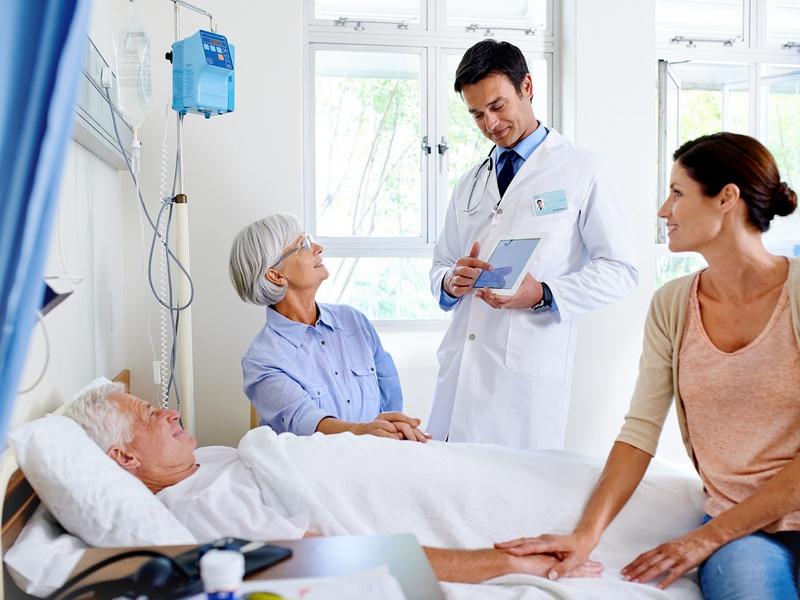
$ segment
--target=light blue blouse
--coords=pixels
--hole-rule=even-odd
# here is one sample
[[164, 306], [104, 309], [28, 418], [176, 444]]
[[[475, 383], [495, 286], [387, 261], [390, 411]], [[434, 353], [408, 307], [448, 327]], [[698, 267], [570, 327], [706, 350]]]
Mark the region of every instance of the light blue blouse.
[[291, 432], [301, 436], [313, 434], [322, 418], [333, 417], [352, 422], [370, 422], [381, 412], [402, 410], [403, 401], [398, 372], [390, 355], [383, 349], [376, 331], [363, 314], [348, 305], [318, 304], [319, 317], [315, 327], [289, 320], [272, 308], [267, 308], [267, 322], [247, 350], [242, 360], [245, 393], [257, 410], [261, 425], [266, 424], [278, 433]]

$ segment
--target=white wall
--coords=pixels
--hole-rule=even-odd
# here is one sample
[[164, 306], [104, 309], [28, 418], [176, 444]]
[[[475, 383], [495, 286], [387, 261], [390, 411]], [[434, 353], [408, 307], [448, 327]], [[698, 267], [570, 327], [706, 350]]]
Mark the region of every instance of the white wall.
[[[303, 16], [301, 2], [255, 2], [208, 0], [200, 3], [215, 15], [222, 31], [237, 46], [236, 112], [209, 120], [189, 115], [185, 125], [185, 190], [190, 197], [192, 264], [197, 296], [193, 307], [196, 416], [198, 436], [202, 444], [235, 443], [247, 427], [249, 406], [241, 390], [240, 355], [263, 322], [263, 310], [242, 304], [233, 293], [227, 277], [227, 256], [231, 239], [242, 226], [268, 213], [285, 210], [302, 216]], [[656, 180], [654, 2], [638, 0], [565, 0], [566, 46], [564, 50], [564, 132], [579, 143], [608, 157], [617, 165], [640, 256], [642, 284], [633, 297], [584, 319], [579, 339], [574, 395], [567, 436], [568, 449], [605, 455], [620, 426], [635, 379], [644, 316], [653, 288], [654, 273], [652, 239]], [[163, 0], [140, 0], [143, 20], [153, 43], [154, 107], [143, 128], [143, 185], [148, 198], [155, 198], [158, 184], [159, 148], [170, 85], [169, 65], [160, 58], [173, 39], [172, 4]], [[394, 355], [400, 371], [409, 413], [427, 416], [436, 372], [435, 353], [444, 328], [391, 327], [380, 329], [384, 345]], [[125, 204], [126, 283], [128, 335], [125, 348], [134, 372], [134, 390], [149, 399], [154, 397], [146, 329], [148, 297], [141, 274], [137, 219], [133, 202]], [[685, 461], [673, 426], [662, 445], [665, 456]], [[204, 19], [183, 11], [183, 36], [207, 25]]]
[[[579, 333], [573, 396], [567, 432], [567, 448], [593, 454], [606, 453], [622, 424], [636, 377], [645, 315], [653, 292], [655, 279], [654, 232], [656, 205], [657, 158], [655, 93], [657, 80], [655, 49], [654, 2], [637, 0], [576, 0], [567, 10], [567, 18], [574, 19], [572, 43], [564, 67], [575, 108], [573, 116], [576, 142], [605, 156], [616, 165], [639, 254], [640, 285], [632, 297], [584, 318]], [[674, 417], [669, 419], [658, 455], [689, 466]]]
[[[191, 259], [196, 295], [193, 303], [196, 431], [201, 444], [235, 444], [249, 425], [249, 404], [241, 389], [240, 357], [263, 323], [263, 309], [245, 305], [235, 296], [227, 275], [227, 259], [231, 241], [240, 228], [269, 213], [280, 211], [302, 214], [302, 38], [302, 2], [234, 2], [218, 0], [198, 2], [218, 19], [219, 29], [236, 47], [236, 112], [207, 120], [192, 114], [186, 117], [184, 131], [185, 189], [190, 201]], [[170, 65], [162, 57], [174, 39], [172, 4], [164, 0], [139, 1], [143, 21], [152, 43], [153, 108], [142, 129], [142, 185], [151, 203], [158, 193], [159, 153], [164, 124], [164, 106], [171, 93]], [[130, 323], [145, 324], [149, 299], [141, 273], [141, 254], [135, 205], [127, 203], [126, 269], [131, 275], [129, 289], [131, 304], [126, 316]], [[131, 358], [134, 391], [149, 399], [155, 398], [156, 388], [151, 382], [151, 358], [145, 327], [131, 327], [126, 347]], [[187, 36], [209, 23], [198, 15], [182, 9], [182, 36]], [[174, 156], [174, 113], [169, 110], [170, 170]], [[156, 334], [154, 308], [151, 329]]]
[[[10, 427], [53, 410], [89, 381], [99, 375], [113, 376], [126, 365], [123, 342], [125, 334], [122, 256], [123, 248], [119, 241], [122, 225], [121, 196], [117, 172], [77, 143], [70, 142], [65, 161], [59, 200], [63, 255], [70, 274], [83, 277], [71, 296], [43, 318], [50, 342], [49, 364], [41, 383], [30, 392], [17, 397]], [[41, 329], [38, 324], [32, 337], [21, 385], [23, 389], [34, 382], [44, 365], [46, 351]], [[58, 248], [59, 224], [55, 223], [45, 275], [63, 275]]]

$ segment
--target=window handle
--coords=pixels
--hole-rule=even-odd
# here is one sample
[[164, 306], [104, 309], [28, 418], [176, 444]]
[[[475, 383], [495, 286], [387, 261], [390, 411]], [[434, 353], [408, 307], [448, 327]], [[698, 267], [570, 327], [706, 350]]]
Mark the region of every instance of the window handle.
[[420, 173], [424, 172], [426, 158], [430, 155], [432, 151], [432, 147], [429, 143], [429, 138], [426, 134], [422, 139], [420, 146], [422, 151], [420, 157]]
[[442, 136], [440, 142], [437, 146], [439, 157], [439, 172], [441, 175], [444, 171], [445, 159], [445, 155], [449, 149], [449, 145], [448, 144], [445, 136]]
[[432, 147], [429, 143], [429, 138], [426, 134], [422, 139], [421, 146], [420, 144], [422, 151], [423, 149], [424, 154], [430, 155], [432, 151]]

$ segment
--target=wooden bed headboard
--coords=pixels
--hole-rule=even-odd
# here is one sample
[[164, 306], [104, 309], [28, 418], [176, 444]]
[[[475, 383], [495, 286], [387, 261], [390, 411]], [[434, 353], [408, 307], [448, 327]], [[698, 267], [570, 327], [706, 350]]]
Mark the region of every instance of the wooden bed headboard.
[[[0, 486], [4, 485], [3, 489], [2, 522], [0, 557], [12, 546], [30, 517], [41, 502], [26, 479], [9, 449], [3, 457], [4, 470], [0, 475]], [[19, 590], [9, 576], [4, 564], [2, 571], [2, 588], [5, 598], [26, 598], [30, 597]], [[123, 383], [129, 392], [130, 384], [131, 377], [130, 370], [126, 369], [115, 376], [113, 381]], [[6, 482], [5, 476], [7, 472], [11, 473]]]

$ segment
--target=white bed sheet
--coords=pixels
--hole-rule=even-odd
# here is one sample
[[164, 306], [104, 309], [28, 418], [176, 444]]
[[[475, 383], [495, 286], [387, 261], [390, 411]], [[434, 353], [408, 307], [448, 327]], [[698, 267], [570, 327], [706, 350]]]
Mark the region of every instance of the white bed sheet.
[[[491, 445], [399, 442], [368, 436], [357, 437], [349, 435], [297, 437], [290, 434], [278, 435], [264, 426], [248, 433], [238, 446], [242, 459], [256, 474], [266, 502], [289, 517], [303, 511], [310, 516], [310, 529], [329, 535], [414, 532], [422, 545], [457, 548], [487, 547], [494, 542], [521, 536], [572, 531], [602, 468], [601, 461], [559, 451], [519, 451]], [[609, 529], [592, 557], [606, 565], [602, 579], [550, 581], [526, 576], [504, 576], [488, 586], [447, 586], [449, 597], [464, 600], [475, 598], [662, 598], [701, 599], [693, 573], [662, 591], [653, 586], [623, 582], [618, 571], [638, 554], [700, 525], [703, 514], [702, 483], [694, 476], [650, 473]]]
[[[600, 461], [558, 451], [523, 452], [490, 445], [428, 443], [424, 445], [351, 435], [298, 437], [288, 434], [277, 435], [267, 427], [248, 432], [238, 448], [241, 458], [252, 470], [269, 505], [290, 517], [304, 511], [311, 519], [309, 528], [329, 535], [414, 532], [422, 544], [444, 547], [485, 547], [496, 541], [527, 534], [569, 531], [579, 516], [582, 506], [602, 467]], [[654, 586], [623, 582], [618, 570], [640, 552], [698, 525], [702, 516], [702, 488], [696, 477], [672, 474], [662, 469], [662, 474], [648, 474], [637, 493], [605, 535], [593, 558], [604, 563], [606, 570], [601, 579], [566, 579], [556, 582], [524, 575], [508, 575], [480, 585], [443, 584], [449, 600], [621, 599], [701, 599], [693, 573], [682, 578], [664, 592]], [[70, 570], [63, 565], [78, 562], [84, 544], [55, 527], [41, 510], [19, 542], [6, 556], [7, 562], [16, 555], [17, 581], [30, 592], [42, 596], [61, 584]], [[18, 578], [26, 563], [29, 567], [24, 579]]]

